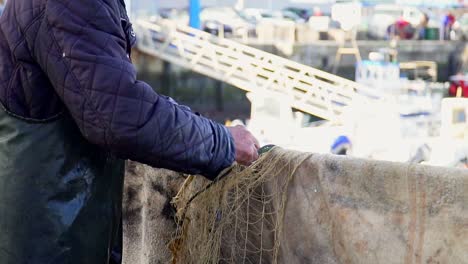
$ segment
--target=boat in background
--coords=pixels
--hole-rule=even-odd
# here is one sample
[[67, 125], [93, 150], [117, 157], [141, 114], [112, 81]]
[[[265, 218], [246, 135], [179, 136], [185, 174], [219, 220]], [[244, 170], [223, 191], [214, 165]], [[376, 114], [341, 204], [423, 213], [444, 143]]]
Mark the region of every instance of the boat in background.
[[468, 166], [468, 98], [440, 98], [440, 104], [434, 103], [437, 107], [432, 107], [433, 103], [426, 100], [426, 110], [420, 98], [407, 98], [403, 100], [382, 99], [378, 102], [356, 103], [348, 106], [340, 123], [314, 119], [310, 116], [292, 108], [287, 97], [283, 94], [270, 92], [262, 93], [249, 93], [248, 97], [251, 103], [251, 118], [247, 124], [248, 129], [259, 139], [261, 145], [274, 144], [286, 148], [302, 151], [320, 153], [328, 153], [374, 159], [401, 162], [422, 163], [439, 166], [464, 167]]

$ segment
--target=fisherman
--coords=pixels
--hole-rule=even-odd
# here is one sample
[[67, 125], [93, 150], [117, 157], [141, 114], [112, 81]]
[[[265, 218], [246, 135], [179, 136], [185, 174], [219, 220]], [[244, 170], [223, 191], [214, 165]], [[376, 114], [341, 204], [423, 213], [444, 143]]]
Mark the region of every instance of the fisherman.
[[412, 38], [414, 33], [414, 29], [410, 23], [405, 19], [401, 16], [396, 22], [392, 24], [387, 27], [387, 39], [391, 40], [395, 38], [401, 40], [411, 39]]
[[421, 15], [421, 19], [420, 22], [416, 28], [416, 34], [414, 34], [413, 38], [420, 40], [422, 40], [426, 39], [426, 36], [429, 23], [429, 18], [428, 14], [424, 13]]
[[444, 35], [444, 39], [446, 40], [450, 40], [450, 34], [454, 25], [456, 20], [454, 15], [450, 11], [444, 16], [443, 21]]
[[243, 127], [226, 127], [205, 118], [167, 97], [158, 94], [147, 84], [136, 79], [136, 71], [130, 60], [131, 47], [135, 42], [135, 35], [125, 10], [124, 0], [9, 0], [0, 19], [0, 263], [81, 263], [108, 263], [111, 250], [119, 234], [124, 167], [123, 159], [130, 159], [156, 167], [166, 168], [186, 173], [197, 174], [213, 179], [224, 169], [235, 161], [247, 166], [257, 159], [258, 141]]

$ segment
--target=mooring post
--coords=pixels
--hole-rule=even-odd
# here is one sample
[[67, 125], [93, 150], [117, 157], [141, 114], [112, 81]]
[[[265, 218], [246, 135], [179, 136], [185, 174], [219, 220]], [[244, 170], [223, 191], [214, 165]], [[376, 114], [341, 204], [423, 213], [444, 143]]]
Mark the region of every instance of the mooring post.
[[163, 61], [163, 67], [162, 72], [163, 70], [162, 79], [162, 83], [163, 89], [167, 89], [167, 95], [171, 97], [173, 97], [175, 92], [175, 87], [172, 87], [176, 85], [171, 83], [171, 64], [168, 62], [164, 60]]
[[215, 98], [216, 110], [218, 111], [222, 111], [224, 110], [223, 93], [223, 82], [219, 81], [216, 81], [215, 88]]
[[201, 11], [200, 0], [190, 0], [189, 11], [190, 18], [189, 23], [190, 27], [197, 29], [200, 29], [201, 27], [200, 14]]

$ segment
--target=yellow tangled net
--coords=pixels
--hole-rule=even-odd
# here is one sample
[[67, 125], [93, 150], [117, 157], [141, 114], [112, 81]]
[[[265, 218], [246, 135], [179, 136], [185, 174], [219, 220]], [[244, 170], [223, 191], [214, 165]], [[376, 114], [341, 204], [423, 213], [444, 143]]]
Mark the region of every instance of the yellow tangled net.
[[198, 178], [189, 178], [181, 189], [174, 201], [174, 205], [177, 209], [178, 227], [177, 234], [170, 246], [173, 256], [173, 263], [277, 263], [283, 222], [288, 186], [296, 170], [311, 154], [287, 151], [280, 148], [273, 148], [269, 153], [262, 155], [256, 163], [249, 167], [234, 166], [228, 169], [225, 176], [214, 182], [210, 183]]

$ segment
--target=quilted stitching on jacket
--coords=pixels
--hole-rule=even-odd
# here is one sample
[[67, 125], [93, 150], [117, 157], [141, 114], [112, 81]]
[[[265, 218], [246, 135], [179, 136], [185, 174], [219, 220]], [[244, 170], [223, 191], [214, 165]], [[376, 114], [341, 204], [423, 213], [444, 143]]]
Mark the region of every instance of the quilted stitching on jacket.
[[44, 119], [65, 110], [73, 117], [83, 135], [91, 142], [111, 150], [121, 157], [138, 161], [157, 167], [162, 167], [194, 174], [203, 174], [211, 179], [233, 162], [235, 153], [231, 135], [225, 127], [193, 113], [189, 108], [179, 105], [169, 98], [158, 94], [146, 83], [136, 80], [136, 71], [129, 58], [127, 53], [133, 40], [131, 34], [131, 26], [126, 15], [122, 10], [122, 0], [83, 0], [79, 1], [59, 0], [9, 0], [0, 21], [0, 100], [9, 111], [27, 118]]

